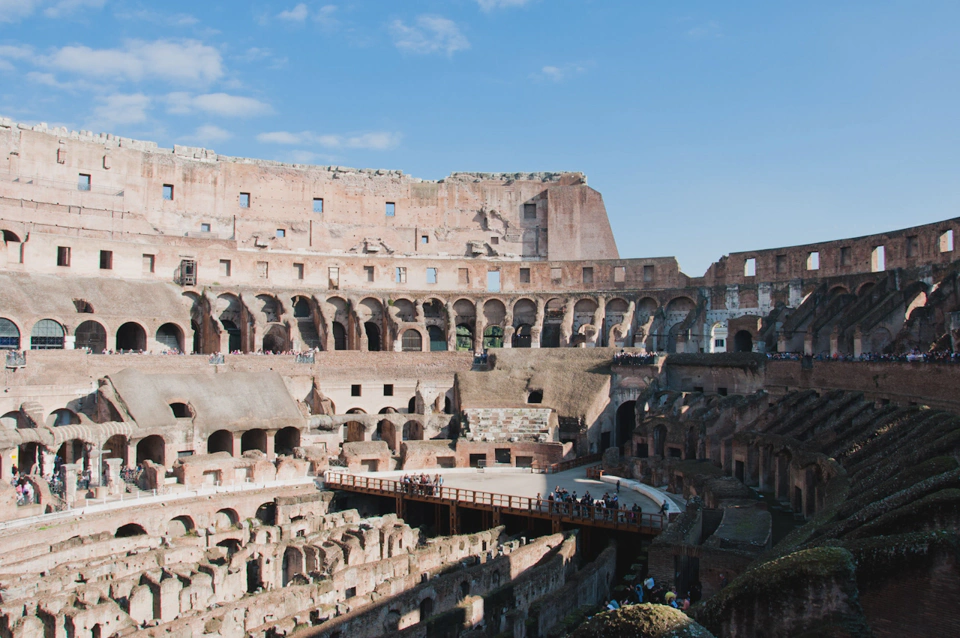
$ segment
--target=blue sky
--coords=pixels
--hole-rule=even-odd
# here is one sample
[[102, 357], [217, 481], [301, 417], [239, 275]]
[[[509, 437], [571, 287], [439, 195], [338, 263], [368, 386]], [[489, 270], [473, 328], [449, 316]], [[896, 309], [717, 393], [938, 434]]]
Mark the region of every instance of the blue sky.
[[960, 216], [960, 1], [830, 1], [826, 2], [595, 0], [370, 0], [272, 1], [0, 0], [0, 114], [21, 121], [107, 132], [172, 144], [204, 145], [223, 154], [324, 164], [400, 169], [419, 178], [437, 179], [456, 171], [580, 170], [603, 195], [622, 257], [677, 255], [684, 272], [696, 276], [724, 253], [866, 234]]

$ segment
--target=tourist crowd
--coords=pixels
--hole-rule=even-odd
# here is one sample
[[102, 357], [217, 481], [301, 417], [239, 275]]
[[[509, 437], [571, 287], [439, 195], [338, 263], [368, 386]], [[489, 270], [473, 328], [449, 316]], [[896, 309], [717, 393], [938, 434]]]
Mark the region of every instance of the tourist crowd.
[[638, 366], [652, 365], [656, 363], [656, 355], [639, 352], [627, 352], [623, 350], [614, 354], [613, 360], [615, 365]]
[[630, 508], [626, 503], [620, 503], [617, 494], [604, 493], [602, 498], [596, 499], [587, 491], [583, 496], [578, 498], [576, 491], [571, 493], [558, 485], [545, 499], [538, 493], [534, 507], [539, 511], [554, 512], [581, 517], [596, 518], [606, 520], [617, 520], [621, 522], [636, 522], [642, 511], [639, 505], [635, 504]]
[[[917, 348], [910, 352], [897, 354], [889, 353], [863, 353], [858, 356], [843, 354], [837, 354], [821, 353], [810, 356], [811, 360], [826, 362], [910, 362], [950, 364], [955, 363], [960, 363], [960, 354], [949, 350], [922, 352]], [[801, 353], [767, 353], [767, 359], [777, 361], [800, 361], [806, 356]]]
[[419, 475], [404, 475], [401, 479], [401, 491], [410, 494], [418, 494], [431, 496], [440, 494], [440, 490], [443, 484], [443, 477], [438, 474], [431, 476], [424, 473]]

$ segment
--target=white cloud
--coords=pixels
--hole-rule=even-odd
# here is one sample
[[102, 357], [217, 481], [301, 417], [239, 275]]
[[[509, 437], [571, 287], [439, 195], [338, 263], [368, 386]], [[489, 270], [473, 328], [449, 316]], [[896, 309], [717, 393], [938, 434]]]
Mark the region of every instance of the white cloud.
[[568, 64], [563, 66], [555, 66], [551, 65], [543, 66], [539, 72], [531, 74], [531, 78], [543, 81], [549, 81], [559, 83], [575, 75], [578, 75], [586, 71], [586, 66], [579, 64]]
[[81, 9], [91, 9], [98, 10], [103, 8], [107, 0], [59, 0], [58, 2], [44, 10], [44, 15], [51, 18], [57, 18], [72, 14]]
[[718, 38], [722, 36], [722, 30], [719, 24], [715, 21], [711, 21], [698, 25], [690, 29], [686, 33], [687, 37], [694, 39], [705, 39]]
[[339, 24], [339, 22], [335, 16], [337, 9], [337, 5], [325, 5], [319, 9], [314, 16], [314, 20], [319, 23], [325, 28], [330, 29], [336, 28]]
[[223, 76], [222, 58], [218, 50], [195, 40], [159, 40], [151, 42], [132, 40], [126, 42], [122, 49], [92, 49], [86, 46], [69, 46], [56, 50], [53, 54], [42, 59], [41, 63], [52, 68], [85, 76], [92, 76], [109, 79], [123, 79], [137, 82], [147, 79], [160, 79], [178, 83], [209, 83]]
[[441, 52], [451, 55], [456, 51], [468, 49], [470, 45], [467, 39], [452, 20], [438, 16], [428, 15], [421, 15], [416, 20], [415, 26], [409, 26], [400, 20], [395, 20], [390, 26], [395, 46], [402, 51], [418, 54], [429, 54]]
[[213, 93], [194, 96], [188, 93], [180, 92], [167, 94], [168, 113], [182, 115], [200, 111], [225, 117], [248, 117], [273, 113], [273, 108], [268, 104], [254, 98], [232, 95], [225, 93]]
[[262, 143], [289, 145], [295, 145], [307, 143], [312, 143], [330, 149], [390, 150], [398, 146], [402, 137], [400, 133], [390, 132], [373, 132], [349, 135], [327, 134], [317, 134], [307, 131], [297, 133], [282, 131], [260, 133], [256, 139]]
[[39, 5], [41, 0], [0, 0], [0, 22], [15, 22], [32, 14], [35, 8]]
[[111, 129], [119, 125], [137, 124], [147, 120], [147, 111], [151, 105], [151, 98], [141, 93], [135, 94], [116, 94], [98, 98], [98, 105], [94, 108], [90, 125], [91, 129], [96, 128]]
[[177, 27], [184, 27], [193, 26], [199, 23], [199, 20], [193, 15], [182, 13], [166, 15], [159, 12], [144, 9], [140, 9], [135, 11], [123, 11], [115, 13], [115, 18], [126, 20], [134, 20], [143, 21]]
[[33, 54], [31, 47], [8, 45], [0, 46], [0, 57], [12, 59], [23, 59], [31, 57]]
[[4, 59], [0, 59], [0, 71], [5, 72], [11, 72], [15, 70], [14, 65], [8, 61]]
[[517, 7], [525, 6], [531, 2], [531, 0], [476, 0], [478, 4], [483, 11], [491, 11], [495, 9]]
[[190, 140], [198, 142], [202, 144], [211, 144], [226, 141], [233, 137], [232, 133], [212, 124], [206, 124], [198, 127], [194, 133], [186, 138]]
[[303, 3], [299, 3], [294, 8], [282, 12], [277, 15], [278, 19], [297, 22], [304, 22], [309, 15], [309, 11], [307, 5]]

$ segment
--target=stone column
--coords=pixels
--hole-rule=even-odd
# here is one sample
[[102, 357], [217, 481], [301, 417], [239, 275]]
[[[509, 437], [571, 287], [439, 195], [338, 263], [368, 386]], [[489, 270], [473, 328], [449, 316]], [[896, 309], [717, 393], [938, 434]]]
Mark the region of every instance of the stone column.
[[123, 460], [119, 458], [109, 458], [105, 460], [107, 466], [106, 471], [105, 482], [109, 487], [109, 493], [112, 495], [119, 495], [123, 490], [123, 483], [120, 472]]
[[830, 356], [833, 357], [839, 355], [839, 326], [835, 326], [831, 332], [830, 337]]
[[275, 437], [277, 433], [277, 430], [266, 430], [266, 457], [268, 461], [274, 461], [276, 457], [275, 450]]
[[816, 354], [812, 351], [814, 350], [813, 334], [809, 331], [804, 334], [804, 354], [810, 356]]
[[61, 465], [61, 477], [64, 487], [64, 499], [68, 505], [72, 506], [76, 503], [77, 482], [77, 478], [80, 466], [74, 463], [65, 463]]
[[858, 325], [855, 330], [853, 341], [853, 352], [854, 356], [858, 358], [862, 355], [863, 351], [862, 343], [863, 339], [862, 328]]
[[238, 457], [242, 456], [241, 449], [242, 451], [242, 432], [232, 432], [233, 440], [233, 446], [232, 448], [234, 457]]
[[42, 453], [42, 461], [39, 463], [41, 476], [45, 478], [53, 476], [53, 471], [56, 454], [54, 451], [48, 449], [44, 446], [38, 446], [38, 453]]
[[98, 445], [87, 443], [86, 448], [87, 460], [90, 471], [90, 486], [98, 486], [103, 484], [101, 477], [101, 472], [102, 462], [101, 464], [102, 451]]

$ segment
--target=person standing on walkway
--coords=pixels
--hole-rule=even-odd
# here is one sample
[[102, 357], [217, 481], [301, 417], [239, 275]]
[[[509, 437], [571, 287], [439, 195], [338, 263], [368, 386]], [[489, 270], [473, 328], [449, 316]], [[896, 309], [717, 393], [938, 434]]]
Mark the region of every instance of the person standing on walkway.
[[618, 478], [618, 480], [616, 484], [616, 491], [618, 495], [620, 492], [621, 482]]

